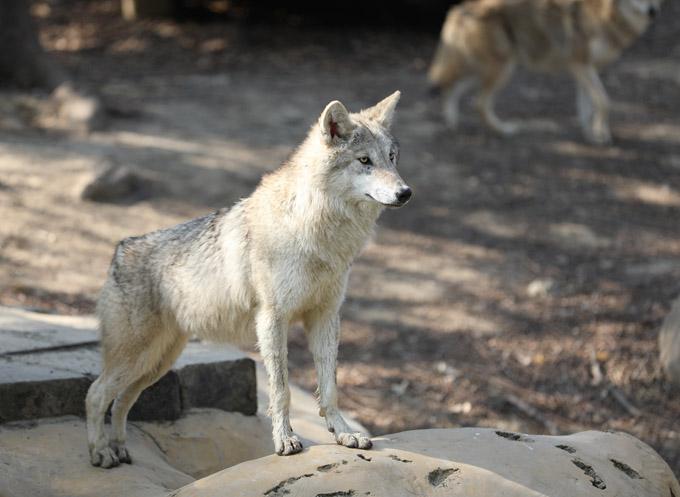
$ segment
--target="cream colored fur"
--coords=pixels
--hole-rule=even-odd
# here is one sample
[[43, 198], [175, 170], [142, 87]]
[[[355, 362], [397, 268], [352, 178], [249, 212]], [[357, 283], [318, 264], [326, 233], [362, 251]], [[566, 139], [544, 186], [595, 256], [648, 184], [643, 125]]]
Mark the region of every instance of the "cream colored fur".
[[[159, 379], [171, 366], [191, 336], [220, 341], [257, 340], [270, 381], [270, 409], [276, 453], [286, 455], [299, 452], [303, 447], [290, 426], [287, 354], [287, 332], [292, 322], [303, 322], [318, 375], [320, 412], [339, 444], [367, 449], [372, 443], [364, 434], [352, 432], [337, 409], [336, 362], [340, 330], [339, 310], [344, 298], [350, 266], [371, 234], [379, 214], [387, 206], [403, 206], [411, 195], [396, 169], [399, 148], [389, 132], [395, 108], [400, 95], [398, 91], [375, 106], [353, 115], [339, 102], [330, 102], [302, 145], [282, 167], [264, 178], [252, 195], [232, 207], [166, 230], [123, 240], [116, 249], [98, 304], [102, 336], [103, 371], [89, 390], [86, 403], [89, 446], [92, 464], [108, 468], [131, 460], [125, 445], [125, 421], [129, 410], [142, 390]], [[111, 437], [105, 433], [104, 415], [113, 400]]]

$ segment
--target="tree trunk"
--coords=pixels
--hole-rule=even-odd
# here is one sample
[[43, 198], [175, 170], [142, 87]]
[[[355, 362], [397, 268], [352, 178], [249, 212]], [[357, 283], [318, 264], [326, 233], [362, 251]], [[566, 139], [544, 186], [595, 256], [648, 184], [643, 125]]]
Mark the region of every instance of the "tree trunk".
[[52, 90], [66, 79], [62, 70], [43, 50], [40, 44], [35, 26], [30, 14], [30, 0], [0, 0], [0, 86], [39, 87]]

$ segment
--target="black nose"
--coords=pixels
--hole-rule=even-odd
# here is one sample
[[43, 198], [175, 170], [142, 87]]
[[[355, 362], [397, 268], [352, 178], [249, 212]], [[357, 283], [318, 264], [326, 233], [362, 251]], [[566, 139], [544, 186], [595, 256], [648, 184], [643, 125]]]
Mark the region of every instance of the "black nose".
[[411, 198], [412, 194], [412, 190], [408, 187], [404, 187], [397, 195], [397, 200], [400, 205], [404, 205]]
[[654, 18], [656, 16], [657, 12], [657, 8], [654, 6], [650, 6], [648, 9], [648, 14], [650, 18]]

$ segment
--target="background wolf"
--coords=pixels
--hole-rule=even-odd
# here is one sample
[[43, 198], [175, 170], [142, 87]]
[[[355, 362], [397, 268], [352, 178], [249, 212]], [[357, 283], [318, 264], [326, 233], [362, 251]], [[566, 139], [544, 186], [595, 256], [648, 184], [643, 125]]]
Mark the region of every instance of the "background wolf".
[[480, 85], [478, 106], [484, 121], [491, 129], [502, 134], [511, 134], [518, 129], [518, 124], [501, 121], [494, 112], [494, 96], [507, 82], [516, 64], [540, 71], [570, 73], [577, 83], [579, 120], [587, 138], [596, 143], [605, 143], [611, 140], [608, 122], [608, 97], [597, 73], [597, 68], [618, 58], [623, 50], [643, 33], [658, 10], [661, 0], [478, 0], [466, 2], [450, 9], [441, 32], [440, 41], [429, 71], [429, 80], [434, 87], [445, 91], [444, 115], [448, 125], [453, 127], [457, 124], [459, 99], [472, 84]]
[[[125, 425], [128, 411], [143, 389], [158, 380], [173, 363], [191, 336], [215, 340], [240, 340], [256, 334], [270, 382], [270, 409], [276, 453], [286, 455], [303, 449], [290, 425], [287, 362], [287, 331], [292, 321], [303, 321], [318, 374], [320, 412], [338, 443], [349, 447], [370, 448], [370, 439], [359, 433], [352, 433], [338, 411], [336, 395], [336, 363], [339, 334], [339, 309], [344, 297], [350, 265], [372, 232], [377, 217], [386, 206], [402, 207], [412, 194], [395, 169], [400, 151], [389, 130], [400, 93], [396, 92], [370, 109], [351, 115], [339, 101], [329, 103], [301, 146], [281, 168], [264, 178], [252, 195], [231, 207], [175, 227], [123, 240], [117, 247], [97, 307], [101, 323], [103, 371], [90, 388], [86, 401], [89, 449], [92, 464], [109, 467], [131, 460], [125, 445]], [[107, 438], [104, 429], [104, 414], [112, 400], [112, 436]]]

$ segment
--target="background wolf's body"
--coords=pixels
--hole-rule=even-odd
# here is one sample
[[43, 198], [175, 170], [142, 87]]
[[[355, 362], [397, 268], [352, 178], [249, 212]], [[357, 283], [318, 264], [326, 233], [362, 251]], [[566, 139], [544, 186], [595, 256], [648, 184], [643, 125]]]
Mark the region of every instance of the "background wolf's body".
[[505, 85], [517, 64], [536, 71], [571, 73], [578, 85], [578, 105], [581, 124], [588, 138], [598, 143], [610, 141], [608, 122], [608, 97], [597, 73], [597, 68], [613, 61], [644, 32], [662, 0], [476, 0], [465, 2], [450, 9], [441, 32], [441, 38], [429, 72], [429, 79], [433, 85], [448, 92], [444, 112], [448, 124], [453, 127], [457, 124], [459, 99], [471, 84], [480, 84], [479, 107], [485, 123], [494, 130], [503, 134], [511, 134], [519, 127], [515, 124], [501, 121], [495, 114], [493, 108], [496, 93]]
[[[252, 195], [229, 208], [171, 228], [123, 240], [116, 249], [97, 308], [101, 323], [104, 371], [91, 387], [87, 397], [88, 434], [92, 464], [108, 467], [131, 460], [124, 444], [126, 415], [141, 391], [167, 371], [191, 336], [214, 340], [239, 341], [257, 339], [270, 379], [270, 408], [276, 452], [287, 455], [301, 450], [301, 444], [293, 434], [288, 417], [289, 392], [287, 382], [287, 329], [292, 321], [303, 320], [318, 372], [321, 413], [340, 444], [367, 449], [372, 444], [363, 434], [352, 434], [337, 410], [335, 372], [339, 331], [338, 311], [344, 297], [350, 264], [367, 240], [384, 205], [403, 205], [411, 194], [396, 171], [396, 146], [387, 131], [398, 97], [397, 93], [370, 109], [350, 117], [340, 102], [331, 102], [306, 140], [282, 168], [265, 177]], [[113, 398], [111, 438], [104, 434], [104, 413]], [[373, 158], [371, 169], [356, 159]]]

